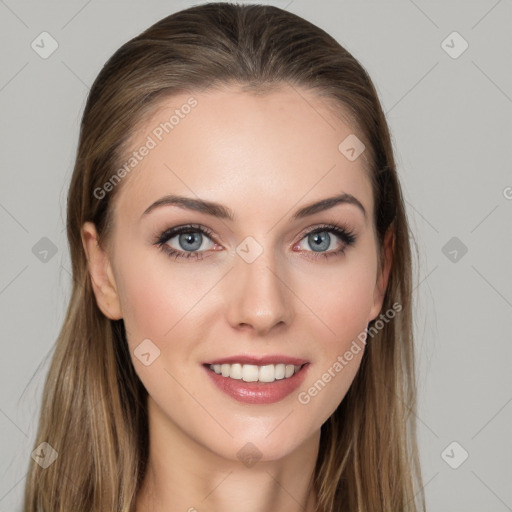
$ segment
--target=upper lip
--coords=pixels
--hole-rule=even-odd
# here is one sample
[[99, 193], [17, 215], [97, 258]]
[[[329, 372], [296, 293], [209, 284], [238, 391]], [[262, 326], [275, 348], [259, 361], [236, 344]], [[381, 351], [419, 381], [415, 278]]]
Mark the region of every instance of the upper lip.
[[226, 364], [235, 364], [235, 363], [256, 365], [260, 366], [274, 364], [284, 364], [300, 366], [308, 362], [307, 360], [290, 356], [274, 354], [276, 355], [257, 356], [243, 355], [237, 355], [215, 359], [204, 363], [205, 365]]

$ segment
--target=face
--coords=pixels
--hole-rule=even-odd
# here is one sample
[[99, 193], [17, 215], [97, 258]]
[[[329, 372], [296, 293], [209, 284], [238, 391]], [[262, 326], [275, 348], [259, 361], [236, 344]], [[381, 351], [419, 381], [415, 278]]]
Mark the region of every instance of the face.
[[[337, 147], [352, 131], [312, 92], [284, 86], [277, 91], [261, 96], [229, 89], [177, 96], [165, 100], [133, 137], [133, 148], [149, 147], [125, 177], [115, 201], [115, 228], [109, 253], [93, 252], [87, 233], [95, 232], [89, 223], [85, 226], [83, 238], [91, 256], [94, 287], [99, 306], [109, 318], [123, 318], [134, 367], [149, 394], [154, 418], [165, 428], [225, 458], [235, 460], [240, 449], [250, 441], [264, 460], [274, 460], [294, 451], [314, 435], [342, 401], [357, 372], [365, 348], [361, 336], [370, 320], [379, 315], [388, 274], [378, 274], [376, 238], [373, 223], [373, 198], [362, 155], [351, 161]], [[344, 194], [349, 200], [305, 208]], [[190, 201], [159, 203], [166, 196], [179, 196]], [[197, 104], [184, 109], [191, 95]], [[178, 109], [171, 128], [165, 124]]]

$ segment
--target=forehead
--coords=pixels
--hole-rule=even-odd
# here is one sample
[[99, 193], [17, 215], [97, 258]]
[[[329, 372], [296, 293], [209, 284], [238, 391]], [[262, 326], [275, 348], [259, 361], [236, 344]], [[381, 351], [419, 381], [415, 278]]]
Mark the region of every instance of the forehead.
[[349, 160], [339, 149], [340, 143], [355, 133], [354, 128], [334, 112], [333, 104], [317, 96], [311, 91], [285, 85], [264, 94], [256, 94], [234, 88], [175, 94], [159, 101], [133, 134], [124, 164], [130, 159], [133, 165], [123, 180], [116, 202], [116, 210], [139, 217], [149, 204], [165, 194], [179, 194], [224, 203], [236, 212], [245, 208], [252, 214], [255, 201], [263, 209], [271, 208], [275, 216], [295, 205], [305, 204], [341, 193], [348, 193], [356, 196], [364, 205], [371, 219], [372, 197], [370, 182], [367, 176], [367, 156], [364, 151], [355, 161]]

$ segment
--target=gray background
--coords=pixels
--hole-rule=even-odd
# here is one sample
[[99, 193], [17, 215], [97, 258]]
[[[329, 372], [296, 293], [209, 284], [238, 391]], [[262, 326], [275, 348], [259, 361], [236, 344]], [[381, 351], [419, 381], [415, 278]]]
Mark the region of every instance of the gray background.
[[[325, 1], [288, 0], [269, 2], [302, 16], [328, 31], [366, 67], [375, 83], [388, 118], [411, 225], [421, 253], [415, 286], [417, 355], [419, 374], [418, 434], [428, 510], [432, 511], [497, 512], [512, 510], [512, 270], [512, 156], [512, 4], [510, 0], [460, 1]], [[79, 122], [88, 89], [104, 62], [120, 45], [166, 15], [199, 2], [178, 1], [26, 1], [0, 0], [1, 67], [0, 71], [1, 141], [0, 207], [1, 245], [0, 286], [1, 333], [0, 382], [0, 512], [18, 511], [40, 410], [40, 396], [51, 350], [60, 329], [70, 290], [70, 264], [64, 228], [66, 197], [77, 142]], [[49, 32], [60, 46], [45, 60], [30, 47], [43, 30]], [[40, 249], [49, 245], [47, 237], [57, 250], [44, 256]], [[449, 35], [456, 30], [469, 45], [461, 55], [464, 40]]]

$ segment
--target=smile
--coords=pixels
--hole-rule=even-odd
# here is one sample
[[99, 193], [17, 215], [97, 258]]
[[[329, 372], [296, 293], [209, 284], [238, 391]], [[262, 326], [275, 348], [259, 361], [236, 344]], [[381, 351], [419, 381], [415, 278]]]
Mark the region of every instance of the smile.
[[242, 380], [245, 382], [254, 382], [271, 383], [278, 380], [288, 379], [298, 372], [303, 365], [281, 364], [271, 364], [259, 366], [260, 365], [233, 363], [235, 364], [212, 364], [208, 367], [217, 374], [227, 378]]
[[[207, 363], [202, 365], [206, 373], [216, 388], [234, 400], [248, 404], [257, 405], [271, 404], [283, 400], [293, 393], [304, 381], [311, 365], [309, 362], [298, 365], [281, 363], [275, 364], [264, 364], [260, 365], [236, 363], [220, 363]], [[293, 362], [301, 362], [297, 360]]]

